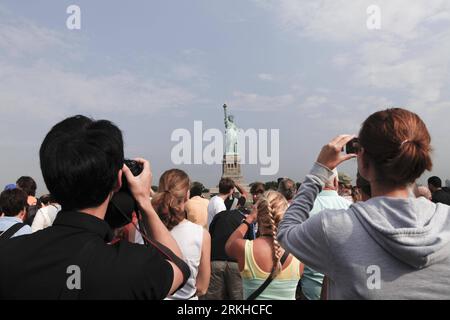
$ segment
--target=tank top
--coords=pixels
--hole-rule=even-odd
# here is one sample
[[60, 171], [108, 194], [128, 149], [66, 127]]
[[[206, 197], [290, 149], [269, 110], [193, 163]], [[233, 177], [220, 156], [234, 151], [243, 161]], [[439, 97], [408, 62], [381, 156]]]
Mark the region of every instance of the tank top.
[[[282, 266], [284, 268], [262, 293], [255, 299], [259, 300], [295, 300], [295, 295], [298, 282], [300, 278], [300, 262], [294, 256], [288, 266]], [[247, 240], [245, 244], [245, 264], [244, 269], [241, 273], [243, 284], [244, 299], [246, 299], [263, 284], [270, 274], [270, 272], [265, 272], [258, 266], [254, 257], [253, 246], [254, 241]]]
[[191, 271], [191, 275], [185, 285], [172, 296], [167, 297], [167, 300], [185, 300], [189, 299], [196, 300], [199, 298], [195, 296], [196, 290], [196, 280], [201, 257], [202, 246], [203, 242], [203, 227], [193, 223], [185, 219], [171, 230], [170, 232], [176, 241]]

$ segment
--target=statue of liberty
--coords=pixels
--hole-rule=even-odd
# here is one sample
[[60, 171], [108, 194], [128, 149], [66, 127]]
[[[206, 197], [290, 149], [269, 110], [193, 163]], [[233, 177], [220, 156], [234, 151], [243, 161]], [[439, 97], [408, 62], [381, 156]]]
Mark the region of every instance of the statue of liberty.
[[233, 115], [228, 115], [227, 112], [227, 105], [225, 104], [223, 105], [225, 117], [224, 119], [226, 131], [225, 153], [227, 155], [231, 154], [236, 155], [238, 154], [237, 142], [238, 140], [238, 129], [235, 123], [234, 124], [234, 119]]

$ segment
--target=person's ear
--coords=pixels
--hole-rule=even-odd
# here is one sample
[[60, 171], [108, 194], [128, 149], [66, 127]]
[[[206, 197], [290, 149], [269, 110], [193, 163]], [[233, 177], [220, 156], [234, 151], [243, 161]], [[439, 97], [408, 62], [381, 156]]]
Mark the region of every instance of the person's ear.
[[25, 206], [21, 212], [19, 212], [18, 217], [20, 220], [24, 221], [26, 216], [26, 209]]
[[121, 189], [122, 185], [123, 171], [121, 168], [118, 173], [117, 182], [117, 183], [113, 191], [116, 192], [117, 192]]

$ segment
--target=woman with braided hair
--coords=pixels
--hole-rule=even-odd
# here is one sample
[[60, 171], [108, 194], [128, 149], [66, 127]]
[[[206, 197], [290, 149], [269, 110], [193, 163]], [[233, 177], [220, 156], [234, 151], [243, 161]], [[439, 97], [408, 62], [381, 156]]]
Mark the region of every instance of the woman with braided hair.
[[[284, 249], [280, 245], [277, 238], [278, 225], [282, 218], [289, 204], [281, 193], [274, 191], [268, 191], [258, 201], [251, 214], [248, 215], [227, 241], [225, 250], [229, 256], [237, 260], [243, 281], [244, 298], [246, 299], [254, 293], [270, 277], [272, 280], [268, 286], [255, 298], [259, 300], [295, 300], [296, 287], [301, 275], [301, 265], [299, 261], [291, 255], [286, 255], [287, 257], [282, 265], [281, 260], [284, 253]], [[243, 239], [248, 229], [249, 225], [256, 221], [258, 224], [258, 231], [259, 237], [255, 240], [245, 240]]]
[[190, 180], [188, 176], [184, 171], [177, 169], [172, 169], [163, 173], [160, 179], [158, 190], [152, 198], [152, 203], [161, 220], [169, 230], [176, 241], [182, 252], [185, 260], [188, 264], [191, 270], [191, 276], [185, 285], [173, 295], [168, 297], [168, 299], [175, 300], [196, 299], [206, 293], [209, 285], [211, 271], [210, 260], [210, 255], [211, 239], [209, 233], [202, 226], [192, 223], [186, 219], [185, 204], [189, 198], [190, 184]]

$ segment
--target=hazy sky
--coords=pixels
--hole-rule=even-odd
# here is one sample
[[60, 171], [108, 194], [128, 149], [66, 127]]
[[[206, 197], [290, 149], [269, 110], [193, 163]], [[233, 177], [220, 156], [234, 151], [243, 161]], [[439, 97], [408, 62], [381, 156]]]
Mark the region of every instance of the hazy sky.
[[[178, 128], [193, 130], [194, 120], [203, 120], [203, 128], [223, 128], [222, 103], [227, 102], [240, 128], [280, 129], [280, 172], [274, 176], [259, 177], [259, 165], [247, 165], [243, 167], [247, 182], [286, 176], [301, 180], [310, 168], [321, 146], [339, 133], [357, 133], [361, 122], [372, 112], [390, 106], [405, 106], [422, 116], [431, 132], [434, 149], [434, 174], [450, 178], [450, 152], [448, 144], [450, 115], [449, 75], [450, 69], [450, 0], [356, 0], [297, 0], [246, 0], [52, 1], [48, 0], [32, 1], [2, 0], [0, 8], [0, 186], [13, 182], [21, 175], [36, 176], [41, 192], [45, 190], [39, 170], [38, 150], [43, 138], [52, 125], [67, 116], [79, 113], [112, 120], [124, 131], [127, 156], [143, 156], [151, 161], [156, 182], [163, 171], [174, 166], [169, 155], [175, 143], [170, 140], [171, 133]], [[221, 174], [221, 165], [182, 165], [192, 178], [211, 186], [216, 184]], [[81, 30], [66, 29], [67, 8], [71, 3], [81, 7]], [[381, 8], [381, 30], [368, 30], [366, 9], [373, 3]], [[353, 174], [356, 169], [354, 162], [344, 166], [343, 170]]]

